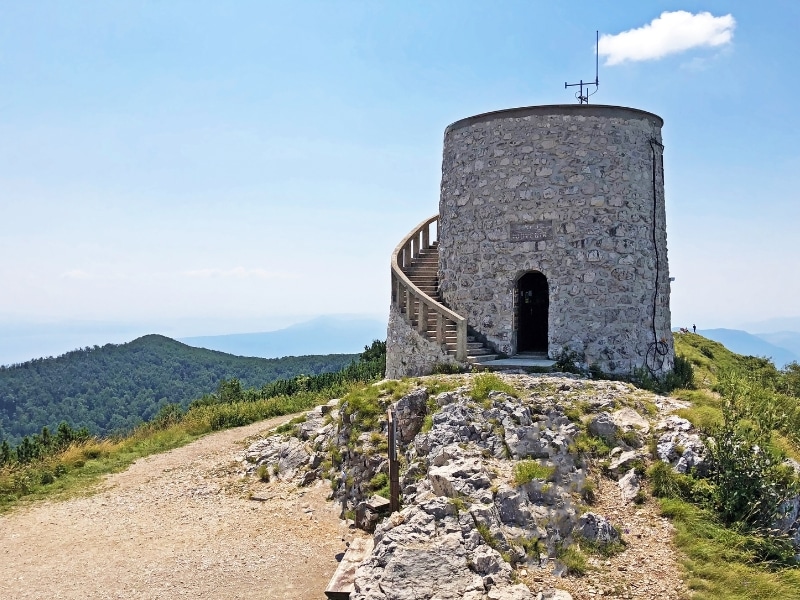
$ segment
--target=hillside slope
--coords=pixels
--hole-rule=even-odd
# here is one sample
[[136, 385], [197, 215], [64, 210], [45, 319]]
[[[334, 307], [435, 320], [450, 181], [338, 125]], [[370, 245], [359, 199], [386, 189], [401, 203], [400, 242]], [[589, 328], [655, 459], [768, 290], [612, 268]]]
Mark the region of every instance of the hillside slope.
[[216, 390], [222, 379], [238, 378], [244, 387], [258, 387], [277, 379], [337, 371], [351, 362], [355, 355], [302, 356], [278, 359], [244, 358], [209, 350], [194, 348], [160, 335], [147, 335], [126, 344], [80, 349], [56, 358], [39, 359], [8, 367], [0, 367], [0, 438], [15, 444], [24, 436], [38, 433], [44, 425], [53, 429], [63, 420], [75, 428], [87, 427], [92, 434], [101, 435], [128, 429], [153, 417], [164, 404], [173, 403], [186, 407], [191, 401]]
[[780, 368], [794, 361], [800, 360], [799, 356], [787, 346], [782, 346], [778, 341], [778, 337], [768, 338], [769, 334], [754, 335], [745, 331], [719, 328], [698, 331], [700, 335], [720, 343], [733, 352], [744, 355], [767, 357], [771, 359], [776, 366]]

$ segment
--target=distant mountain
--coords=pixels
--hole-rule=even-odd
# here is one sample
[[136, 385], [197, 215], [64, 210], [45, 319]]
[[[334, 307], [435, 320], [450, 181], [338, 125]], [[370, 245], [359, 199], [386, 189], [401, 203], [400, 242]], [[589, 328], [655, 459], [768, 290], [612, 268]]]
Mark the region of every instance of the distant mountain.
[[193, 400], [215, 391], [222, 379], [238, 378], [244, 387], [260, 387], [269, 382], [302, 374], [310, 375], [338, 371], [356, 358], [355, 354], [300, 356], [278, 359], [246, 358], [189, 346], [160, 335], [148, 335], [125, 344], [98, 346], [73, 351], [56, 358], [37, 359], [8, 367], [0, 367], [0, 437], [15, 445], [23, 436], [40, 432], [43, 425], [53, 429], [63, 420], [74, 428], [87, 427], [92, 434], [101, 435], [129, 429], [141, 422], [151, 419], [164, 404], [177, 403], [185, 407]]
[[759, 335], [752, 334], [741, 330], [725, 329], [709, 329], [705, 330], [698, 330], [697, 333], [722, 344], [735, 353], [746, 355], [769, 357], [778, 368], [782, 368], [787, 364], [794, 361], [800, 361], [800, 353], [796, 353], [789, 349], [778, 345]]
[[[759, 333], [754, 335], [774, 345], [785, 349], [793, 353], [796, 357], [800, 357], [800, 332], [794, 331], [778, 331], [780, 332], [766, 333]], [[797, 358], [798, 362], [800, 362], [800, 358]]]
[[740, 324], [739, 326], [748, 331], [759, 332], [780, 332], [787, 331], [796, 333], [800, 332], [800, 315], [793, 317], [782, 317], [772, 318], [756, 322]]
[[236, 355], [269, 358], [309, 354], [358, 353], [364, 350], [364, 346], [377, 339], [383, 341], [386, 337], [386, 322], [378, 319], [355, 317], [324, 316], [279, 330], [264, 332], [180, 338], [180, 341], [192, 346], [216, 350]]

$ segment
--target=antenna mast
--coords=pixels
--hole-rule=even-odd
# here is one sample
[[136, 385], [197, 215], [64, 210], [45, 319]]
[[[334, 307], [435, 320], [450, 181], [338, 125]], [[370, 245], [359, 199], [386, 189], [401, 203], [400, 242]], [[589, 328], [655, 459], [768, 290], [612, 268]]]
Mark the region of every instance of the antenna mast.
[[[565, 82], [565, 89], [569, 87], [579, 86], [579, 90], [575, 95], [580, 104], [589, 104], [589, 97], [595, 93], [599, 87], [599, 30], [596, 30], [596, 74], [594, 82], [589, 81], [585, 82], [581, 79], [579, 83], [569, 84]], [[589, 86], [595, 85], [595, 90], [589, 94]], [[584, 94], [584, 85], [586, 87], [586, 91]]]

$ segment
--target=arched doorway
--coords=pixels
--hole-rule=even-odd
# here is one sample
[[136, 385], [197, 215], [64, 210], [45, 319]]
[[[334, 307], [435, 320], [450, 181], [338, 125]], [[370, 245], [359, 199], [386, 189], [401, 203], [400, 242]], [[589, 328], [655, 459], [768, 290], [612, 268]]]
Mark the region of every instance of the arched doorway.
[[548, 352], [548, 345], [549, 288], [546, 276], [539, 272], [528, 272], [518, 279], [516, 288], [517, 300], [517, 352]]

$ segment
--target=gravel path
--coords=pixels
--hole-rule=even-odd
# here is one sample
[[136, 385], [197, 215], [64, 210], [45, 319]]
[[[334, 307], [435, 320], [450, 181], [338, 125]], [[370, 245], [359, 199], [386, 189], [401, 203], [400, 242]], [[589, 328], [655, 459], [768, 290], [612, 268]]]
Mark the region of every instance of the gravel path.
[[[198, 599], [267, 599], [319, 600], [337, 565], [335, 556], [345, 550], [344, 539], [354, 536], [338, 518], [338, 507], [324, 500], [330, 488], [323, 482], [305, 489], [276, 482], [268, 486], [241, 478], [241, 467], [233, 462], [235, 454], [243, 448], [243, 441], [288, 420], [287, 416], [209, 435], [182, 448], [141, 459], [124, 472], [107, 477], [96, 495], [59, 502], [39, 503], [0, 517], [0, 599], [9, 600], [28, 598], [135, 599], [186, 598]], [[268, 499], [264, 501], [248, 500], [251, 491]]]

